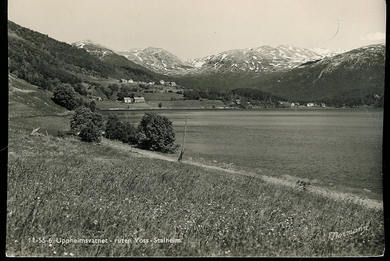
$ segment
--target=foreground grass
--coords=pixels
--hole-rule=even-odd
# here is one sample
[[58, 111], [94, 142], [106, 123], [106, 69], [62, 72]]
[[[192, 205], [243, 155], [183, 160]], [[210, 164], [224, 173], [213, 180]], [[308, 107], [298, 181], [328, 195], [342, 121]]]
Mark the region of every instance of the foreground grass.
[[[86, 144], [72, 138], [61, 139], [50, 136], [32, 137], [25, 130], [10, 130], [8, 186], [7, 229], [7, 255], [67, 256], [140, 256], [144, 255], [171, 256], [225, 255], [230, 256], [271, 256], [374, 255], [382, 254], [384, 244], [382, 211], [377, 211], [345, 202], [339, 202], [307, 194], [298, 190], [271, 185], [250, 177], [221, 175], [218, 171], [206, 171], [200, 168], [152, 159], [142, 158], [101, 145]], [[107, 239], [107, 244], [67, 244], [42, 242], [51, 238], [92, 238]], [[363, 226], [367, 228], [357, 233], [332, 240], [329, 236], [330, 232], [346, 232]], [[153, 243], [154, 238], [180, 239], [175, 243]], [[114, 239], [131, 239], [126, 243], [117, 243]], [[139, 238], [144, 239], [143, 243], [135, 241]], [[42, 241], [33, 242], [32, 238]]]

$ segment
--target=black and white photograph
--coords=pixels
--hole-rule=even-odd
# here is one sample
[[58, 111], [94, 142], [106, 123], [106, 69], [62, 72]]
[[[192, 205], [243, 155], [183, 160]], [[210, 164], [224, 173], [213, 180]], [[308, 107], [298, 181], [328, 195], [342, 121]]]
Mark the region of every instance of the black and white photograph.
[[358, 257], [383, 256], [385, 248], [383, 193], [383, 158], [386, 31], [386, 0], [45, 0], [7, 0], [8, 71], [8, 146], [4, 147], [7, 158], [5, 256], [10, 257], [331, 257]]

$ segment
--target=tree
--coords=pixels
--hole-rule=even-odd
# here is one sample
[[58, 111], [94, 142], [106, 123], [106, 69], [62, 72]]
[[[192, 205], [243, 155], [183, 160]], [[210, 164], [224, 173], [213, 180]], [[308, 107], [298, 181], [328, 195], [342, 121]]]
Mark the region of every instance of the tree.
[[130, 144], [137, 144], [137, 129], [129, 122], [124, 122], [122, 125], [123, 130], [122, 133], [123, 135], [121, 141]]
[[70, 126], [72, 131], [77, 132], [75, 133], [82, 131], [80, 130], [91, 122], [93, 124], [100, 130], [102, 130], [103, 126], [103, 119], [102, 117], [99, 113], [93, 112], [88, 108], [83, 106], [76, 109], [74, 114], [70, 122]]
[[137, 135], [138, 145], [140, 148], [147, 149], [154, 151], [169, 152], [174, 152], [177, 147], [174, 142], [175, 142], [175, 135], [172, 123], [168, 118], [159, 115], [155, 113], [145, 113], [138, 127], [138, 131]]
[[76, 83], [74, 86], [74, 90], [81, 95], [86, 96], [88, 93], [87, 88], [82, 84], [84, 83]]
[[119, 89], [119, 88], [118, 84], [112, 84], [107, 87], [111, 90], [111, 94], [118, 91]]
[[137, 129], [129, 122], [121, 122], [117, 116], [115, 115], [111, 115], [108, 119], [106, 125], [105, 133], [105, 137], [109, 139], [114, 139], [119, 140], [125, 143], [133, 144], [137, 144], [137, 137], [136, 139]]
[[162, 103], [160, 101], [158, 104], [159, 109], [160, 108], [162, 108]]
[[134, 97], [134, 93], [132, 92], [132, 88], [125, 86], [123, 86], [117, 94], [117, 99], [121, 101], [125, 98], [123, 97]]
[[104, 125], [103, 116], [100, 114], [96, 112], [91, 112], [92, 114], [92, 123], [96, 126], [102, 131], [104, 129]]
[[184, 94], [184, 98], [188, 100], [199, 100], [201, 98], [199, 92], [195, 90], [185, 90], [183, 96]]
[[72, 110], [81, 105], [80, 100], [81, 99], [78, 99], [77, 95], [72, 86], [68, 84], [65, 84], [58, 86], [55, 90], [53, 94], [53, 101], [61, 106], [62, 106], [69, 110]]
[[110, 115], [106, 123], [105, 132], [105, 137], [109, 139], [113, 139], [122, 140], [123, 136], [124, 136], [123, 129], [123, 125], [122, 123], [116, 115]]
[[86, 124], [86, 125], [82, 127], [79, 135], [82, 141], [91, 142], [100, 142], [101, 140], [101, 132], [99, 128], [94, 124], [91, 121]]

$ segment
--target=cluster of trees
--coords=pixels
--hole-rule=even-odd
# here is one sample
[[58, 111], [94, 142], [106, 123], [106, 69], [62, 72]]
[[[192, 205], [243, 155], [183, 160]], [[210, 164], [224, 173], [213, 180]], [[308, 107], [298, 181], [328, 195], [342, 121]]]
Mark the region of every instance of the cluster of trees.
[[341, 95], [340, 97], [336, 97], [324, 99], [324, 102], [329, 105], [337, 107], [354, 107], [363, 105], [367, 105], [377, 107], [383, 107], [384, 103], [384, 95], [372, 94], [368, 94], [366, 95], [360, 95], [362, 96], [356, 95]]
[[275, 104], [279, 101], [286, 100], [281, 97], [273, 95], [269, 93], [261, 91], [257, 89], [247, 88], [240, 88], [227, 91], [221, 91], [213, 90], [209, 91], [209, 90], [205, 91], [199, 90], [184, 90], [184, 98], [188, 100], [210, 99], [211, 100], [220, 100], [226, 103], [231, 102], [239, 98], [242, 102], [241, 103], [241, 107], [246, 108], [245, 103], [246, 105], [249, 100], [252, 104], [256, 105]]
[[77, 134], [83, 141], [90, 142], [100, 142], [103, 135], [108, 139], [119, 140], [125, 143], [136, 146], [143, 149], [168, 153], [174, 152], [179, 147], [175, 143], [175, 134], [172, 123], [167, 117], [159, 115], [155, 113], [145, 113], [140, 122], [137, 128], [127, 121], [122, 121], [115, 115], [109, 116], [107, 122], [104, 124], [102, 115], [94, 111], [89, 107], [81, 106], [75, 110], [75, 113], [70, 122], [70, 127], [73, 133]]
[[110, 115], [106, 123], [105, 133], [105, 137], [109, 139], [118, 140], [122, 141], [122, 142], [134, 145], [138, 144], [137, 143], [137, 131], [135, 127], [129, 122], [123, 122], [115, 115]]
[[117, 100], [122, 101], [123, 101], [124, 97], [132, 97], [133, 99], [134, 95], [134, 91], [138, 90], [135, 88], [130, 87], [126, 86], [122, 86], [118, 92], [117, 95]]
[[77, 134], [83, 141], [90, 142], [100, 142], [103, 130], [104, 130], [104, 123], [102, 115], [94, 111], [89, 107], [81, 106], [76, 109], [74, 114], [70, 122], [70, 127], [73, 133]]
[[145, 113], [138, 126], [137, 132], [137, 136], [138, 147], [144, 149], [148, 149], [154, 151], [160, 151], [166, 153], [173, 152], [179, 147], [175, 142], [175, 134], [172, 123], [167, 117], [159, 115], [155, 113]]
[[213, 100], [226, 100], [228, 99], [230, 94], [227, 92], [220, 92], [212, 90], [213, 91], [194, 90], [184, 90], [184, 91], [183, 95], [185, 99], [190, 100], [208, 99]]
[[72, 110], [82, 105], [83, 103], [83, 99], [79, 96], [71, 85], [67, 84], [61, 84], [54, 90], [52, 100], [57, 104], [69, 110]]

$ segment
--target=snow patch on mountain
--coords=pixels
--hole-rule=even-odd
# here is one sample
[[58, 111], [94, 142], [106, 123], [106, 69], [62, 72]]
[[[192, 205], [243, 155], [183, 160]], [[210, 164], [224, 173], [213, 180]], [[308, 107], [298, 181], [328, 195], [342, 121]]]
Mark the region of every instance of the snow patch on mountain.
[[182, 61], [177, 57], [171, 53], [161, 48], [148, 47], [143, 49], [131, 49], [127, 51], [122, 51], [118, 53], [124, 56], [128, 59], [138, 64], [146, 67], [156, 72], [169, 75], [176, 74], [180, 74], [184, 73], [188, 70], [193, 68], [193, 66], [187, 63]]

